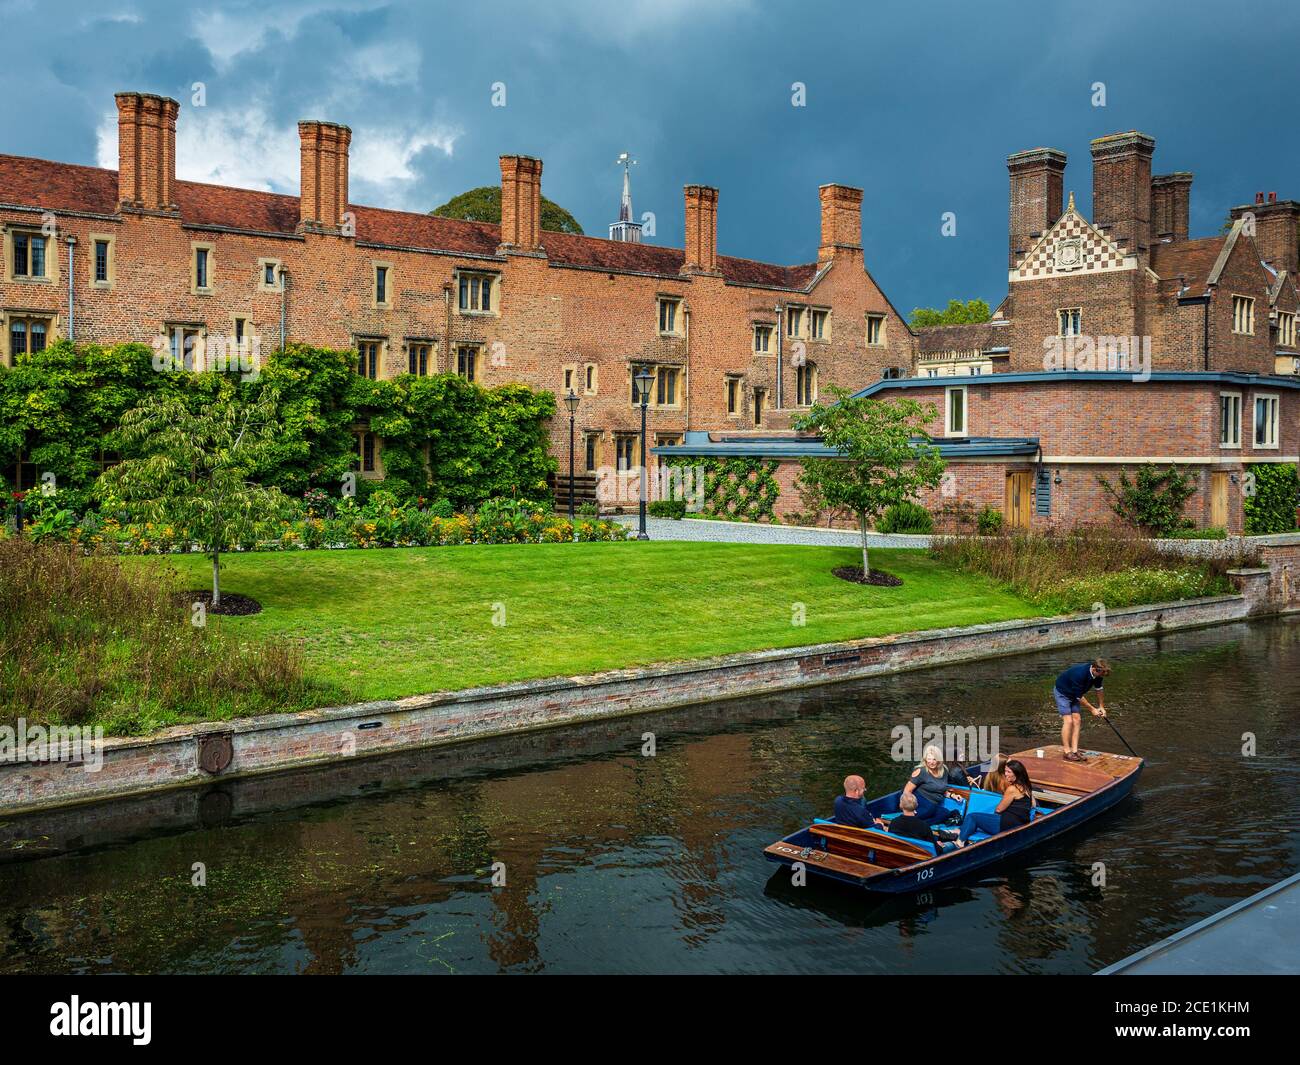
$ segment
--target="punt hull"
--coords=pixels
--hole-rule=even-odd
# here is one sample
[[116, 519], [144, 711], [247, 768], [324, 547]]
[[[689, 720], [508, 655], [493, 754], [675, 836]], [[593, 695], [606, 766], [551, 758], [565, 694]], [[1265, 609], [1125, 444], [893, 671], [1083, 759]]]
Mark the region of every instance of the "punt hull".
[[[1132, 758], [1132, 768], [1109, 783], [1020, 827], [915, 863], [862, 875], [843, 868], [830, 868], [834, 858], [822, 849], [823, 842], [814, 825], [791, 834], [766, 848], [764, 854], [767, 860], [789, 867], [801, 861], [808, 874], [875, 892], [894, 894], [914, 892], [953, 882], [1053, 839], [1117, 806], [1131, 794], [1145, 764], [1141, 758]], [[897, 793], [875, 802], [892, 800], [896, 804]]]

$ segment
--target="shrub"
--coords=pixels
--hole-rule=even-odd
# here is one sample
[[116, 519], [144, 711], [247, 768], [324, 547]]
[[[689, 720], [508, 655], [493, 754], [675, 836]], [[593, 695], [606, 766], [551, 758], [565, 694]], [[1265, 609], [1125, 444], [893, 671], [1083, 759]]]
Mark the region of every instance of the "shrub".
[[682, 500], [655, 500], [648, 503], [647, 512], [650, 516], [671, 519], [681, 519], [685, 517], [686, 511], [686, 502]]
[[1003, 517], [1002, 512], [991, 506], [986, 506], [979, 512], [976, 522], [978, 532], [982, 535], [995, 535], [1001, 532], [1003, 525]]
[[877, 525], [877, 531], [883, 533], [902, 533], [929, 534], [933, 528], [933, 519], [929, 512], [921, 505], [911, 502], [902, 502], [887, 507]]
[[1182, 514], [1184, 503], [1197, 491], [1191, 474], [1181, 473], [1172, 465], [1163, 473], [1148, 462], [1138, 468], [1135, 478], [1130, 479], [1126, 470], [1120, 470], [1118, 487], [1112, 485], [1106, 478], [1099, 476], [1098, 481], [1111, 499], [1114, 512], [1131, 527], [1158, 536], [1169, 536], [1179, 530], [1192, 527], [1194, 523]]
[[1254, 478], [1254, 493], [1242, 496], [1246, 533], [1253, 535], [1292, 531], [1296, 526], [1296, 509], [1300, 496], [1296, 464], [1272, 464], [1262, 463], [1252, 465], [1247, 473]]
[[585, 502], [577, 507], [577, 514], [582, 517], [597, 517], [599, 513], [599, 509], [596, 503], [592, 502]]
[[428, 508], [428, 513], [434, 517], [446, 519], [454, 516], [454, 508], [451, 502], [447, 498], [443, 497], [435, 500]]

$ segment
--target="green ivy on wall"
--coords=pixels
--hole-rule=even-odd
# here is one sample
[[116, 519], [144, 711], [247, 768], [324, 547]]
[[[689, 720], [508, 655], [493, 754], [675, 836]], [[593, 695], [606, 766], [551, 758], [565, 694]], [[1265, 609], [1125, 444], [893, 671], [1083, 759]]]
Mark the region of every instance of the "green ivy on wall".
[[1296, 529], [1296, 509], [1300, 496], [1296, 464], [1279, 464], [1262, 463], [1250, 465], [1247, 475], [1253, 477], [1253, 493], [1243, 493], [1243, 507], [1246, 533], [1252, 535], [1286, 532]]
[[736, 458], [732, 459], [706, 458], [695, 461], [695, 465], [703, 467], [705, 475], [703, 513], [719, 517], [757, 521], [771, 520], [780, 491], [775, 475], [779, 461], [750, 458]]

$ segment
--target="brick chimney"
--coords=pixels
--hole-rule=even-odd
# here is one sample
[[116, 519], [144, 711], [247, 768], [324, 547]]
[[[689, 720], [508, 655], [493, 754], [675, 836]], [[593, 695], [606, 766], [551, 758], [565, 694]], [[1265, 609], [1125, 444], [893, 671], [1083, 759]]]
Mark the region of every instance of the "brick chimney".
[[836, 249], [854, 249], [860, 252], [862, 247], [861, 207], [863, 198], [863, 189], [836, 184], [827, 184], [819, 187], [821, 219], [821, 234], [818, 261], [823, 265], [835, 257]]
[[1254, 216], [1254, 240], [1261, 259], [1277, 270], [1286, 270], [1295, 275], [1300, 269], [1300, 202], [1292, 200], [1264, 200], [1262, 193], [1258, 195], [1255, 204], [1233, 207], [1230, 213], [1234, 222], [1248, 212]]
[[349, 201], [349, 151], [351, 132], [349, 127], [333, 123], [310, 120], [299, 122], [301, 170], [300, 175], [300, 230], [337, 233], [344, 227]]
[[499, 158], [501, 173], [501, 249], [507, 251], [536, 252], [541, 250], [540, 223], [541, 199], [540, 187], [543, 164], [541, 160], [526, 156], [504, 155]]
[[119, 167], [118, 174], [120, 209], [131, 211], [178, 213], [175, 197], [175, 131], [179, 105], [176, 100], [151, 94], [121, 93], [115, 95], [118, 112]]
[[1151, 161], [1154, 150], [1154, 139], [1136, 130], [1095, 139], [1090, 143], [1093, 162], [1093, 199], [1092, 222], [1131, 255], [1145, 254], [1151, 242]]
[[701, 185], [688, 185], [684, 187], [685, 207], [685, 259], [682, 269], [682, 273], [717, 273], [717, 217], [718, 189]]
[[1176, 172], [1170, 174], [1153, 176], [1151, 180], [1151, 200], [1150, 221], [1152, 242], [1186, 241], [1189, 236], [1190, 191], [1194, 175], [1189, 172]]
[[1044, 232], [1059, 219], [1063, 211], [1063, 181], [1067, 158], [1065, 153], [1053, 148], [1040, 147], [1011, 154], [1007, 159], [1010, 182], [1009, 237], [1009, 268], [1013, 268]]

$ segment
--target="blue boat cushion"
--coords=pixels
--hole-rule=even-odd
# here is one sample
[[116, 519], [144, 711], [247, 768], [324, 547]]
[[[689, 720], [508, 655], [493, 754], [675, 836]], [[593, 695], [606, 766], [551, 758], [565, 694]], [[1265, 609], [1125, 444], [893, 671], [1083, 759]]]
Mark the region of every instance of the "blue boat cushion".
[[980, 789], [971, 789], [964, 813], [993, 813], [1003, 797], [1002, 793]]

